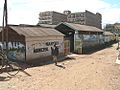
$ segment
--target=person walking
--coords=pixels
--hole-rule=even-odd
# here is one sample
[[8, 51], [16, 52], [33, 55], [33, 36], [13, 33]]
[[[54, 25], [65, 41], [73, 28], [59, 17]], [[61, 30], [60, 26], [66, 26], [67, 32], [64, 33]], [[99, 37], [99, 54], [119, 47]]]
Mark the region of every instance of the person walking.
[[54, 47], [51, 47], [52, 54], [52, 58], [55, 64], [56, 66], [58, 61], [59, 50], [58, 46], [55, 44], [54, 43]]

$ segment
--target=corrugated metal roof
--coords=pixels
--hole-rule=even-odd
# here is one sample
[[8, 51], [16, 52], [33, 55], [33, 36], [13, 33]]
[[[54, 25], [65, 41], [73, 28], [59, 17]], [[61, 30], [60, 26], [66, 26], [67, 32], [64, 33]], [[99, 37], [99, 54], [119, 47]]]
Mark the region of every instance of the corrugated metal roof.
[[56, 30], [51, 28], [45, 28], [37, 26], [31, 27], [33, 26], [8, 26], [19, 34], [22, 35], [24, 35], [26, 37], [35, 37], [39, 36], [37, 37], [41, 36], [39, 37], [44, 36], [65, 36], [63, 34]]
[[56, 26], [56, 25], [44, 24], [38, 24], [42, 27], [53, 28], [57, 27]]
[[113, 33], [106, 31], [102, 34], [107, 35], [115, 35]]
[[87, 32], [85, 31], [94, 32], [103, 32], [103, 30], [97, 28], [92, 26], [83, 25], [71, 23], [69, 23], [63, 22], [65, 23], [60, 23], [66, 25], [74, 30], [82, 31]]

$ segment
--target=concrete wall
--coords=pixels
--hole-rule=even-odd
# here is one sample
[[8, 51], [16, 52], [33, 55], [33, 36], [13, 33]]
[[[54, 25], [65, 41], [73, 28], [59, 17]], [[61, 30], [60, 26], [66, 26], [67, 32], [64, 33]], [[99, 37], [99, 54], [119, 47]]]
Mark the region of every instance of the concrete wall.
[[98, 46], [104, 44], [104, 40], [102, 32], [101, 34], [99, 33], [89, 33], [91, 32], [87, 33], [89, 32], [85, 33], [86, 32], [82, 33], [77, 31], [75, 31], [74, 38], [74, 52], [78, 53], [80, 53], [78, 54], [83, 53], [84, 49], [88, 49], [89, 48]]
[[113, 40], [113, 37], [110, 35], [106, 35], [104, 36], [104, 40], [105, 44], [107, 42], [109, 42]]
[[64, 47], [63, 36], [55, 36], [51, 37], [38, 37], [30, 38], [26, 38], [26, 59], [27, 61], [34, 60], [42, 58], [51, 56], [51, 48], [54, 44], [55, 43], [60, 46], [59, 49], [60, 54], [64, 54]]
[[61, 22], [67, 22], [67, 15], [59, 13], [53, 12], [53, 15], [52, 24], [57, 24]]
[[95, 34], [91, 34], [89, 35], [83, 35], [83, 47], [89, 47], [103, 44], [104, 42], [103, 37], [102, 39], [102, 34], [100, 35]]
[[[15, 61], [17, 60], [18, 61], [25, 61], [25, 45], [20, 42], [9, 42], [8, 45], [8, 58]], [[5, 51], [6, 47], [6, 43], [3, 44], [3, 46], [1, 41], [0, 44], [1, 46], [2, 44], [2, 47]]]
[[[39, 15], [39, 23], [42, 24], [57, 24], [61, 22], [66, 22], [67, 20], [67, 15], [60, 13], [52, 11], [49, 11], [45, 12], [41, 12]], [[49, 14], [46, 14], [47, 13]]]
[[86, 25], [94, 26], [101, 29], [102, 27], [102, 16], [98, 13], [95, 14], [88, 11], [86, 11], [85, 14], [86, 21]]

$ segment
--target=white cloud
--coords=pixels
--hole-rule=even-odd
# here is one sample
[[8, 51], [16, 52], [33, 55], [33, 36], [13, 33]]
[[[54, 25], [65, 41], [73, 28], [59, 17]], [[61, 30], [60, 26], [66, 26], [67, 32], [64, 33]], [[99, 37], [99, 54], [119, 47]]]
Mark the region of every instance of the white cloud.
[[111, 8], [107, 8], [102, 11], [101, 10], [103, 17], [103, 24], [109, 23], [113, 23], [120, 22], [120, 11], [119, 13], [120, 9], [120, 8], [113, 8], [109, 7]]
[[[31, 24], [35, 24], [39, 21], [38, 20], [39, 15], [38, 17], [39, 12], [46, 11], [54, 11], [63, 12], [65, 10], [71, 10], [73, 12], [79, 12], [83, 11], [88, 10], [94, 13], [99, 12], [102, 14], [103, 20], [103, 24], [110, 23], [120, 22], [120, 7], [114, 7], [117, 5], [112, 5], [108, 3], [104, 2], [104, 0], [10, 0], [8, 1], [9, 21], [8, 19], [10, 25], [11, 24], [15, 24], [24, 23]], [[0, 25], [2, 22], [2, 15], [3, 1], [5, 0], [0, 0], [1, 4], [0, 2], [0, 23], [1, 21]]]

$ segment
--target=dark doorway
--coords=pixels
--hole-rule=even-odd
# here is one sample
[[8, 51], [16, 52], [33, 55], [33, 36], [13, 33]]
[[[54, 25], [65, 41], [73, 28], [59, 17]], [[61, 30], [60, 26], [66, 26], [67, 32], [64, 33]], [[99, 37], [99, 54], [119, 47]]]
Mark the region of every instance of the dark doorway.
[[69, 40], [70, 42], [70, 52], [74, 52], [74, 36], [75, 30], [74, 30], [67, 26], [63, 24], [60, 25], [55, 28], [56, 29], [65, 35], [65, 39]]

